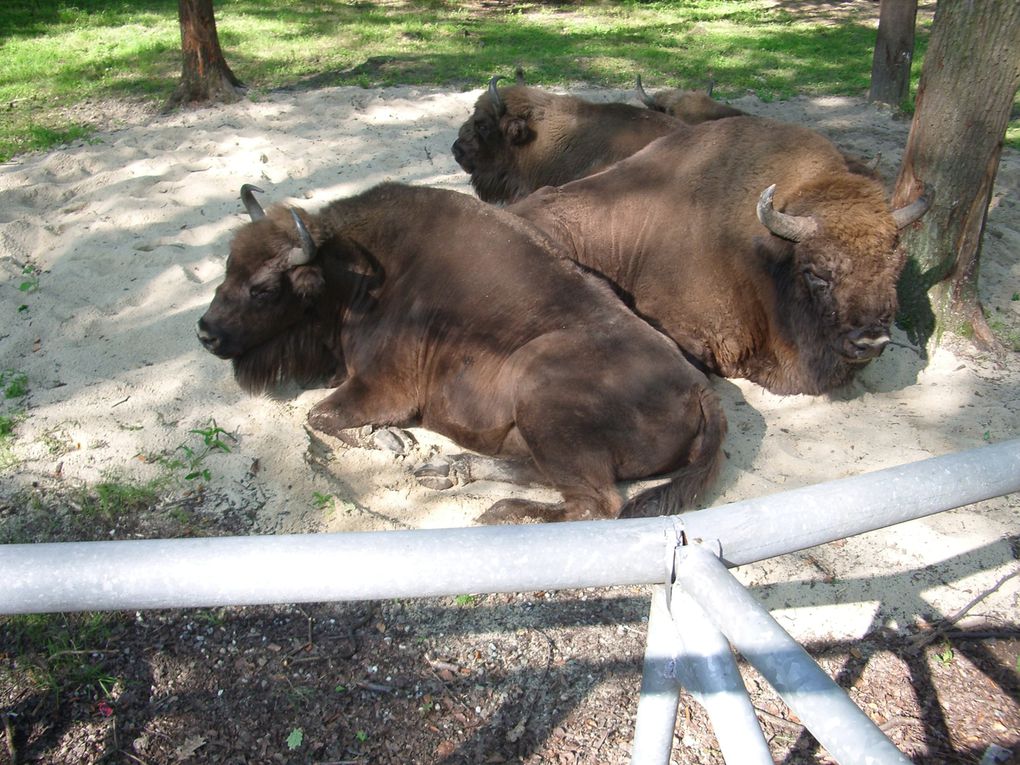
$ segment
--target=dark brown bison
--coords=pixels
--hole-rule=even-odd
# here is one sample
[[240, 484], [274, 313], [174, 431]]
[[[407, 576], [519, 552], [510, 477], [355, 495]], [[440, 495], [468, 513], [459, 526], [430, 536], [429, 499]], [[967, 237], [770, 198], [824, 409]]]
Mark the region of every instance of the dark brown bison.
[[[549, 251], [553, 245], [519, 217], [451, 191], [386, 184], [355, 197], [331, 203], [317, 215], [277, 205], [264, 214], [247, 187], [241, 191], [253, 219], [232, 241], [225, 278], [197, 329], [205, 348], [232, 363], [237, 381], [250, 392], [290, 378], [330, 377], [339, 386], [309, 412], [310, 427], [331, 435], [367, 424], [423, 427], [442, 433], [478, 453], [519, 459], [518, 478], [551, 484], [564, 495], [558, 506], [510, 499], [496, 503], [482, 518], [489, 521], [530, 516], [548, 520], [602, 518], [676, 511], [691, 504], [717, 471], [726, 424], [717, 397], [671, 341], [632, 314], [602, 281]], [[670, 482], [642, 493], [625, 506], [613, 482], [677, 470]]]
[[558, 188], [544, 189], [508, 209], [534, 223], [567, 248], [574, 260], [606, 276], [637, 312], [671, 337], [707, 370], [723, 376], [748, 378], [779, 394], [821, 394], [845, 383], [863, 364], [879, 355], [889, 340], [890, 323], [897, 308], [896, 283], [904, 261], [895, 251], [898, 229], [924, 214], [924, 200], [897, 211], [890, 210], [880, 181], [859, 172], [828, 140], [812, 130], [756, 117], [742, 116], [705, 123], [672, 133], [603, 172]]
[[636, 88], [639, 99], [650, 109], [670, 115], [690, 125], [698, 124], [702, 122], [743, 115], [745, 112], [713, 99], [711, 90], [714, 84], [710, 79], [708, 88], [705, 92], [693, 90], [671, 89], [660, 90], [653, 96], [648, 95], [643, 88], [640, 75], [637, 75]]
[[487, 92], [478, 98], [471, 116], [461, 127], [452, 148], [454, 158], [471, 177], [472, 186], [482, 200], [495, 203], [510, 203], [521, 199], [542, 186], [562, 184], [595, 173], [683, 125], [671, 117], [633, 105], [620, 103], [591, 103], [575, 97], [555, 94], [519, 84], [498, 89], [496, 77], [491, 80]]

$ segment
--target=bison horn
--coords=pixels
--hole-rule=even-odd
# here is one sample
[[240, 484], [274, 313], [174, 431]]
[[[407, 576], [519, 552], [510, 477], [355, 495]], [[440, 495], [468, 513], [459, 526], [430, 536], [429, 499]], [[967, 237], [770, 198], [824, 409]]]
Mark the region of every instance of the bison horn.
[[515, 70], [515, 84], [519, 86], [525, 86], [525, 78], [524, 71], [522, 66], [517, 66]]
[[497, 110], [501, 115], [505, 110], [505, 106], [498, 91], [496, 83], [501, 79], [504, 79], [500, 76], [495, 76], [490, 79], [488, 87], [488, 92]]
[[301, 241], [301, 252], [292, 251], [289, 258], [289, 263], [290, 267], [295, 267], [308, 264], [313, 260], [316, 254], [316, 247], [312, 238], [307, 228], [295, 209], [291, 208], [291, 212]]
[[795, 242], [799, 242], [815, 234], [819, 228], [817, 222], [812, 216], [796, 216], [785, 214], [774, 209], [773, 202], [776, 187], [774, 183], [763, 191], [759, 198], [757, 206], [757, 216], [760, 222], [764, 225], [773, 233], [782, 238]]
[[250, 184], [243, 184], [240, 191], [241, 199], [252, 221], [257, 221], [265, 217], [265, 213], [262, 207], [254, 196], [253, 192], [264, 193], [262, 189]]
[[646, 93], [643, 87], [640, 73], [636, 77], [636, 88], [639, 98], [646, 106], [654, 108], [656, 104], [653, 98]]
[[931, 204], [933, 196], [933, 190], [927, 183], [921, 196], [912, 203], [893, 211], [892, 215], [897, 228], [901, 229], [914, 222], [920, 218], [929, 208]]

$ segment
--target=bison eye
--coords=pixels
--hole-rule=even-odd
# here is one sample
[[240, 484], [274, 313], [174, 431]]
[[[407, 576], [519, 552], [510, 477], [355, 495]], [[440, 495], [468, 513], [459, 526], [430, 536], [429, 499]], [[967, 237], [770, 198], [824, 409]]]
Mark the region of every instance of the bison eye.
[[830, 281], [809, 270], [805, 270], [803, 273], [805, 281], [812, 292], [827, 292], [830, 288]]
[[272, 301], [279, 295], [280, 289], [279, 284], [254, 284], [249, 289], [249, 293], [252, 300], [258, 303], [266, 303]]

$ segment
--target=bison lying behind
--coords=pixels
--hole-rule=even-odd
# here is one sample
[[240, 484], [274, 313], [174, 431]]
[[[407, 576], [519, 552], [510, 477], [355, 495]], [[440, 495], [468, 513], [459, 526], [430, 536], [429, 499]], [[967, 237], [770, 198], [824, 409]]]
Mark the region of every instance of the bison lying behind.
[[829, 141], [812, 130], [756, 117], [743, 116], [705, 123], [672, 133], [598, 175], [539, 192], [508, 209], [534, 223], [563, 245], [574, 260], [606, 276], [637, 312], [671, 337], [707, 370], [728, 377], [746, 377], [777, 393], [821, 394], [843, 384], [869, 360], [879, 355], [889, 340], [890, 323], [896, 310], [896, 285], [904, 258], [895, 252], [897, 229], [918, 218], [927, 207], [923, 200], [895, 212], [890, 210], [880, 181], [859, 173]]
[[[480, 453], [519, 459], [518, 478], [551, 484], [564, 495], [561, 505], [502, 499], [483, 515], [485, 521], [529, 516], [550, 520], [675, 512], [691, 504], [717, 472], [726, 425], [717, 397], [672, 343], [629, 311], [602, 281], [550, 252], [551, 244], [521, 219], [455, 192], [386, 184], [358, 196], [334, 202], [317, 214], [279, 206], [264, 213], [247, 186], [241, 192], [254, 221], [238, 232], [232, 243], [224, 280], [197, 328], [205, 348], [232, 363], [239, 385], [253, 393], [284, 379], [332, 376], [339, 386], [309, 412], [310, 427], [332, 435], [364, 425], [424, 426]], [[625, 506], [613, 482], [678, 470], [668, 484], [645, 491]]]
[[713, 99], [711, 81], [706, 92], [677, 89], [660, 90], [653, 96], [648, 95], [643, 88], [640, 75], [637, 75], [636, 88], [639, 99], [651, 110], [664, 113], [681, 120], [687, 124], [693, 125], [708, 121], [743, 115], [745, 112]]
[[554, 94], [520, 84], [498, 89], [493, 77], [486, 93], [478, 98], [471, 116], [460, 128], [452, 149], [455, 160], [471, 177], [472, 186], [482, 200], [495, 203], [510, 203], [521, 199], [542, 186], [562, 184], [594, 173], [635, 152], [654, 140], [683, 125], [669, 116], [633, 105], [620, 103], [591, 103], [575, 97]]

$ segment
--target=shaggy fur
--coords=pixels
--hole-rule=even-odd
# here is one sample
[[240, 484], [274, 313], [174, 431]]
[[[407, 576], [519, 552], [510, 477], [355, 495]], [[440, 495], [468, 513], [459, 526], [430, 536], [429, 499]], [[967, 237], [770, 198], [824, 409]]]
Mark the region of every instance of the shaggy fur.
[[[428, 427], [482, 454], [514, 458], [564, 495], [557, 506], [511, 499], [498, 502], [482, 518], [490, 522], [532, 517], [548, 520], [615, 517], [618, 513], [676, 512], [692, 504], [717, 475], [727, 424], [717, 397], [673, 343], [628, 311], [604, 281], [577, 268], [541, 233], [515, 216], [454, 192], [385, 184], [359, 196], [331, 204], [318, 214], [299, 213], [315, 244], [310, 256], [303, 248], [291, 211], [277, 207], [239, 232], [232, 243], [225, 278], [199, 325], [199, 338], [209, 351], [233, 362], [238, 382], [252, 392], [292, 378], [331, 375], [340, 386], [310, 411], [309, 425], [332, 436], [365, 424]], [[625, 508], [614, 482], [647, 477], [676, 470], [669, 483]]]
[[[545, 189], [509, 208], [560, 241], [576, 261], [606, 276], [639, 314], [664, 331], [707, 370], [728, 377], [746, 377], [777, 393], [821, 394], [843, 384], [883, 348], [896, 307], [896, 284], [904, 259], [895, 250], [897, 230], [880, 181], [861, 174], [829, 141], [810, 129], [744, 115], [710, 122], [669, 134], [602, 173], [553, 189]], [[755, 213], [760, 193], [775, 183], [775, 210], [812, 219], [816, 233], [797, 243], [778, 237], [758, 221]]]

